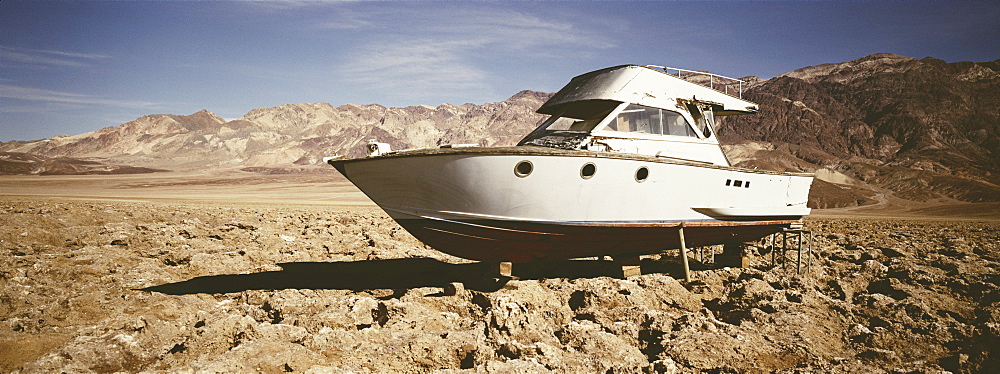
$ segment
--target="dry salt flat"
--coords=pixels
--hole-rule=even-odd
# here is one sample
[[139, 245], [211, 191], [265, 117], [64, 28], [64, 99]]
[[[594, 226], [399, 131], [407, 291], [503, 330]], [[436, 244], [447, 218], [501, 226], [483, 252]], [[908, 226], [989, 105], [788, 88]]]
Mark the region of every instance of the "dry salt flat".
[[[330, 206], [92, 200], [0, 196], [0, 371], [9, 372], [411, 372], [799, 372], [981, 372], [996, 364], [1000, 330], [998, 271], [1000, 228], [997, 221], [812, 218], [806, 223], [815, 233], [815, 265], [805, 275], [771, 268], [769, 255], [757, 253], [747, 269], [715, 268], [695, 263], [694, 283], [684, 284], [675, 251], [643, 258], [641, 276], [620, 279], [612, 262], [589, 259], [514, 267], [516, 279], [495, 290], [476, 283], [482, 266], [426, 248], [372, 206]], [[450, 282], [465, 282], [453, 296], [442, 292]]]

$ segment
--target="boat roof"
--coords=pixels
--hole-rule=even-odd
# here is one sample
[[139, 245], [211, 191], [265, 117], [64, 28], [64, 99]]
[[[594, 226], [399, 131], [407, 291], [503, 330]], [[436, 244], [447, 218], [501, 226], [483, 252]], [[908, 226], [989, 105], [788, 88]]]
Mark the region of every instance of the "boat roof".
[[565, 105], [576, 102], [597, 100], [602, 101], [617, 101], [667, 109], [677, 108], [687, 102], [698, 102], [712, 105], [714, 115], [752, 114], [758, 111], [757, 104], [720, 91], [681, 79], [665, 72], [650, 67], [638, 65], [620, 65], [590, 72], [575, 77], [564, 87], [538, 109], [538, 113], [553, 115], [561, 113]]

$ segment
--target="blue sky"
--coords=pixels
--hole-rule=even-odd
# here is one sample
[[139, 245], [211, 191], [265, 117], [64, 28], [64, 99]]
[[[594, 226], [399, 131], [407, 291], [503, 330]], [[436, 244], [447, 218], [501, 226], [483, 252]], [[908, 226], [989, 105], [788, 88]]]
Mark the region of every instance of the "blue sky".
[[882, 51], [919, 58], [930, 56], [949, 61], [990, 61], [1000, 58], [1000, 1], [956, 2], [690, 2], [298, 2], [177, 1], [173, 2], [29, 2], [0, 0], [0, 141], [41, 139], [61, 134], [77, 134], [127, 122], [148, 113], [191, 114], [203, 108], [233, 120], [252, 109], [291, 103], [316, 102], [395, 105], [484, 103], [503, 100], [523, 89], [556, 91], [576, 74], [628, 62], [706, 70], [733, 77], [752, 75], [767, 78], [805, 66], [849, 60]]

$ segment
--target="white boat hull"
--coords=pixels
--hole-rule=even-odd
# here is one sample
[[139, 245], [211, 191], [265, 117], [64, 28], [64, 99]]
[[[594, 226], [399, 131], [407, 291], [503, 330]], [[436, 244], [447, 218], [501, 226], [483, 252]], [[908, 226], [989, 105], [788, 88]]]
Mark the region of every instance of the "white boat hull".
[[[336, 168], [414, 236], [441, 251], [469, 259], [524, 262], [533, 260], [607, 255], [652, 253], [680, 246], [676, 228], [684, 222], [687, 245], [695, 246], [754, 240], [793, 224], [810, 211], [805, 207], [812, 178], [810, 174], [770, 172], [661, 159], [649, 156], [525, 147], [420, 150], [359, 159], [330, 161]], [[529, 174], [515, 170], [524, 161], [532, 165]]]

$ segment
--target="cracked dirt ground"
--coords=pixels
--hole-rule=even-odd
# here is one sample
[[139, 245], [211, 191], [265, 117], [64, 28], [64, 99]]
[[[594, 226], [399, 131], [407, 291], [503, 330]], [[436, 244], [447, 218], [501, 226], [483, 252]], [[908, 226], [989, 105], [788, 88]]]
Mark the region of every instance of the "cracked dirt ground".
[[[803, 277], [769, 268], [769, 254], [755, 254], [750, 269], [695, 268], [693, 284], [683, 284], [675, 251], [643, 258], [641, 276], [618, 280], [613, 263], [591, 259], [514, 267], [516, 279], [497, 291], [475, 285], [481, 266], [426, 248], [375, 208], [241, 203], [184, 203], [0, 196], [0, 372], [462, 372], [856, 372], [982, 372], [997, 367], [1000, 330], [999, 221], [809, 218], [806, 227], [814, 231], [816, 256], [813, 269]], [[467, 288], [450, 297], [441, 293], [444, 284], [465, 281]]]

